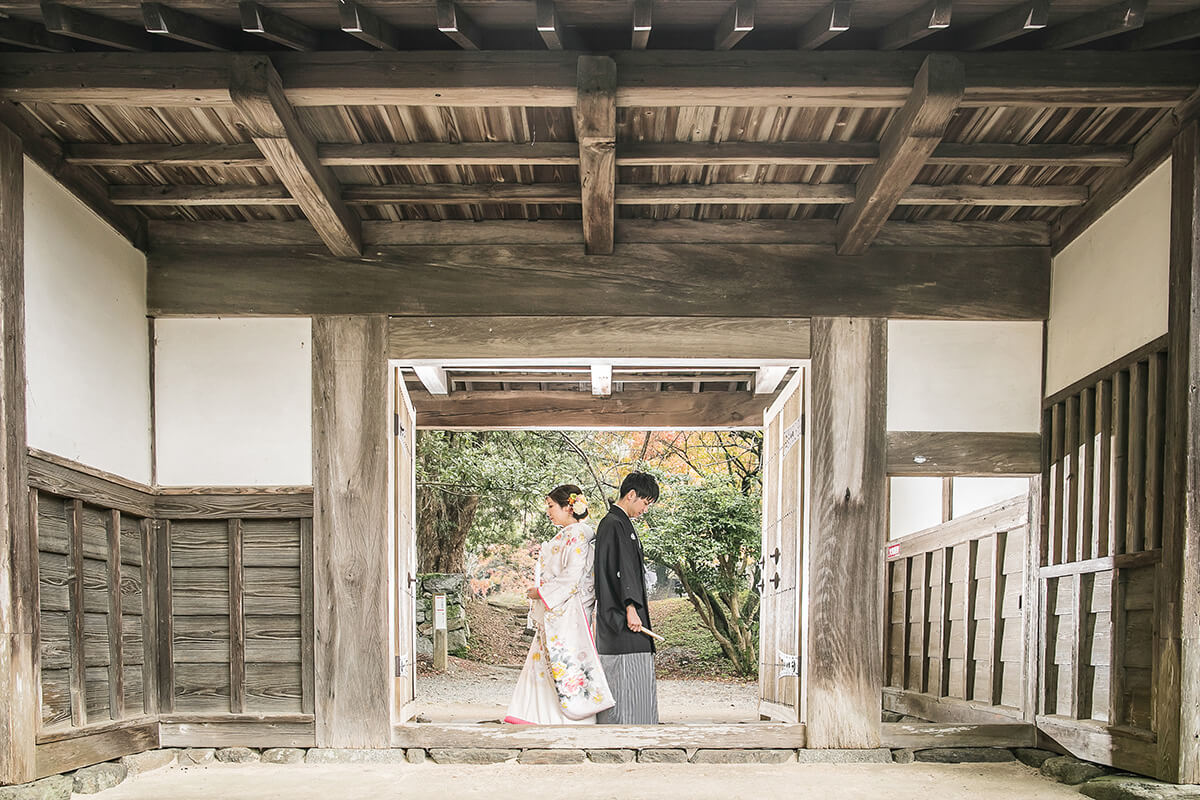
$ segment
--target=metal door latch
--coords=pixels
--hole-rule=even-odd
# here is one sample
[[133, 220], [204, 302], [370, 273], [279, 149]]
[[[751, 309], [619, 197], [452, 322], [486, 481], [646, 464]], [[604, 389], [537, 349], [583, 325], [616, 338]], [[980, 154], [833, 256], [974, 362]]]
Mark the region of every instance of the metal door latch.
[[795, 655], [787, 654], [781, 651], [777, 653], [780, 665], [780, 672], [777, 678], [792, 677], [799, 677], [798, 666], [798, 657]]
[[395, 658], [395, 677], [400, 677], [408, 675], [409, 663], [409, 657], [405, 655], [397, 655]]

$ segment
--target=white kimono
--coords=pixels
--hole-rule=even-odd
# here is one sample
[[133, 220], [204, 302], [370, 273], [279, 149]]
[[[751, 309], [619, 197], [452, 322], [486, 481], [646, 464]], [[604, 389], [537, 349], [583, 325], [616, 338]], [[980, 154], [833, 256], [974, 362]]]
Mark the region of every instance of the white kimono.
[[540, 600], [534, 601], [531, 614], [535, 628], [535, 634], [504, 722], [534, 724], [595, 724], [595, 714], [613, 706], [613, 701], [596, 652], [590, 625], [595, 603], [593, 566], [594, 558], [594, 531], [586, 523], [576, 522], [563, 528], [556, 536], [541, 545], [539, 560], [541, 582], [539, 588]]

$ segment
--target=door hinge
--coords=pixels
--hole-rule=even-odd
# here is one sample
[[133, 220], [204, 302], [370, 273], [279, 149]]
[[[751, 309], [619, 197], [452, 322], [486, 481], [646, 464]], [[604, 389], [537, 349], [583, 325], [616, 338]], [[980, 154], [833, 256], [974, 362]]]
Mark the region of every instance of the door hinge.
[[409, 660], [408, 656], [402, 655], [397, 655], [395, 658], [395, 677], [400, 677], [408, 675]]
[[401, 423], [401, 419], [399, 413], [394, 413], [393, 418], [393, 435], [397, 437], [400, 436], [403, 430]]
[[777, 655], [779, 660], [780, 671], [777, 679], [781, 679], [787, 677], [799, 677], [798, 660], [797, 655], [787, 654], [782, 651], [777, 651]]

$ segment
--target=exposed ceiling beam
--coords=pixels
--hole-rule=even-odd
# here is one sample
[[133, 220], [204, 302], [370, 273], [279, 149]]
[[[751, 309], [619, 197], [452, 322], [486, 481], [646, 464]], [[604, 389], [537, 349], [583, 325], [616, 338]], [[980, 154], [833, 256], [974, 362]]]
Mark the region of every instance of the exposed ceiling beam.
[[90, 12], [78, 7], [65, 5], [60, 3], [44, 2], [41, 7], [43, 20], [48, 31], [59, 35], [128, 51], [151, 51], [155, 45], [154, 39], [142, 29]]
[[879, 161], [863, 171], [857, 183], [855, 202], [842, 211], [838, 219], [838, 253], [845, 255], [858, 255], [864, 252], [902, 199], [929, 156], [940, 141], [961, 100], [965, 83], [965, 72], [961, 62], [949, 55], [934, 54], [927, 57], [918, 75], [908, 102], [892, 118], [882, 134]]
[[1049, 15], [1050, 0], [1029, 0], [979, 22], [967, 28], [958, 41], [958, 46], [965, 50], [979, 50], [994, 46], [1026, 34], [1046, 27]]
[[[617, 94], [617, 107], [682, 105], [900, 107], [905, 102], [923, 58], [921, 54], [849, 51], [704, 53], [647, 50], [614, 53], [621, 79]], [[402, 105], [574, 107], [577, 97], [577, 56], [559, 53], [454, 51], [389, 53], [373, 52], [280, 53], [272, 56], [293, 106], [346, 105]], [[1067, 107], [1172, 107], [1200, 85], [1200, 54], [1174, 51], [1119, 52], [1086, 50], [1075, 52], [987, 52], [958, 54], [970, 76], [962, 106]], [[9, 53], [0, 63], [0, 97], [13, 101], [161, 107], [229, 106], [230, 53]]]
[[822, 9], [801, 27], [797, 40], [797, 48], [803, 50], [813, 50], [850, 29], [852, 6], [851, 0], [835, 0]]
[[632, 26], [631, 49], [638, 50], [643, 50], [647, 48], [650, 35], [652, 31], [653, 13], [653, 0], [634, 0]]
[[0, 20], [0, 43], [18, 46], [34, 50], [46, 52], [69, 52], [73, 50], [73, 39], [50, 32], [43, 25], [10, 18]]
[[233, 31], [204, 19], [160, 3], [148, 2], [140, 4], [146, 32], [212, 51], [230, 51], [238, 49], [240, 36]]
[[392, 51], [400, 49], [398, 32], [395, 27], [369, 10], [350, 0], [338, 0], [340, 30], [378, 49]]
[[790, 367], [786, 366], [762, 366], [757, 369], [754, 382], [754, 393], [770, 395], [775, 393]]
[[582, 221], [586, 251], [590, 254], [609, 254], [613, 249], [615, 210], [615, 164], [616, 114], [615, 97], [617, 74], [615, 62], [610, 58], [602, 56], [581, 56], [578, 63], [579, 100], [573, 116], [579, 151], [579, 165], [581, 188]]
[[1154, 21], [1146, 24], [1131, 36], [1127, 46], [1134, 50], [1142, 50], [1168, 46], [1200, 37], [1200, 9], [1198, 9]]
[[279, 76], [268, 58], [261, 56], [242, 56], [235, 59], [231, 94], [246, 131], [268, 160], [272, 168], [333, 254], [344, 256], [358, 255], [362, 253], [361, 219], [342, 202], [340, 185], [331, 170], [319, 163], [315, 144], [301, 125], [283, 93]]
[[425, 388], [431, 395], [442, 396], [450, 395], [450, 383], [446, 369], [437, 366], [423, 365], [413, 367], [415, 373]]
[[1142, 27], [1145, 21], [1145, 14], [1148, 0], [1120, 0], [1115, 4], [1046, 29], [1039, 43], [1046, 49], [1065, 49], [1079, 46], [1120, 34], [1136, 30]]
[[984, 475], [1040, 475], [1042, 445], [1040, 433], [984, 432], [887, 431], [887, 471], [889, 476]]
[[930, 2], [890, 24], [881, 31], [878, 42], [879, 50], [896, 50], [912, 44], [932, 34], [948, 28], [951, 20], [952, 0], [931, 0]]
[[437, 0], [436, 8], [438, 29], [449, 38], [465, 50], [481, 50], [483, 46], [483, 39], [481, 30], [471, 17], [464, 12], [453, 0]]
[[537, 30], [549, 50], [578, 50], [582, 49], [577, 33], [573, 30], [566, 28], [559, 17], [557, 6], [554, 0], [536, 0], [535, 13], [536, 18], [535, 22]]
[[242, 28], [245, 32], [254, 34], [296, 51], [312, 51], [318, 49], [319, 37], [315, 31], [278, 12], [250, 0], [244, 0], [238, 4]]
[[718, 25], [714, 37], [713, 50], [729, 50], [738, 44], [744, 36], [755, 28], [754, 18], [756, 7], [756, 0], [733, 0], [732, 4]]
[[593, 364], [590, 369], [591, 385], [591, 395], [598, 397], [608, 397], [612, 395], [613, 372], [613, 368], [611, 364]]

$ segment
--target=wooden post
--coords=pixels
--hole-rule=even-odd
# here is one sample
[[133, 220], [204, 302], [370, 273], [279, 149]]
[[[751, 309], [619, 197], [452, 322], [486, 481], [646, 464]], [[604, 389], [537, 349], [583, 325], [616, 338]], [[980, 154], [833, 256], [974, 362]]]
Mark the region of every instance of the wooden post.
[[1195, 340], [1200, 329], [1200, 193], [1200, 122], [1194, 119], [1180, 125], [1173, 151], [1165, 446], [1166, 450], [1164, 524], [1156, 606], [1159, 622], [1156, 716], [1158, 728], [1159, 778], [1186, 783], [1200, 782], [1200, 627], [1200, 394], [1200, 344]]
[[433, 600], [434, 625], [433, 630], [433, 666], [436, 671], [445, 671], [448, 665], [448, 639], [446, 601], [446, 595], [434, 595]]
[[389, 748], [391, 737], [387, 580], [388, 530], [387, 447], [388, 443], [386, 341], [386, 316], [320, 316], [313, 318], [313, 433], [314, 479], [313, 566], [315, 622], [314, 650], [316, 741], [320, 747]]
[[886, 530], [886, 321], [861, 318], [815, 318], [812, 323], [812, 459], [809, 627], [807, 665], [807, 741], [810, 748], [870, 748], [879, 747], [882, 669], [879, 635], [882, 622], [879, 589]]
[[28, 505], [29, 496], [26, 456], [24, 271], [23, 256], [23, 150], [19, 138], [6, 128], [0, 126], [0, 783], [21, 783], [34, 778], [34, 746], [39, 713], [36, 690], [34, 625], [37, 612], [37, 561]]

